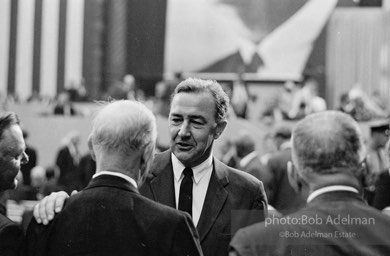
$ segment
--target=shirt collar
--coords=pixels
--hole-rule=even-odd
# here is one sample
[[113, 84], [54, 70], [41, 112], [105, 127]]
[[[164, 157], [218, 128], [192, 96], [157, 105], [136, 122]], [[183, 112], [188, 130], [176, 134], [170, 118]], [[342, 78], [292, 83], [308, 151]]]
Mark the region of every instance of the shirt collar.
[[350, 186], [340, 185], [334, 185], [332, 186], [327, 186], [316, 190], [311, 193], [307, 199], [307, 203], [311, 202], [312, 200], [322, 194], [330, 192], [339, 191], [347, 191], [359, 194], [359, 191], [355, 188]]
[[253, 159], [258, 156], [256, 151], [254, 151], [252, 152], [244, 157], [245, 158], [242, 158], [240, 162], [240, 166], [245, 166]]
[[102, 175], [109, 175], [119, 177], [124, 179], [131, 183], [135, 188], [137, 188], [137, 184], [135, 180], [132, 178], [124, 174], [116, 172], [108, 171], [101, 171], [93, 175], [93, 178], [95, 178]]
[[[207, 172], [208, 170], [212, 170], [212, 160], [213, 162], [212, 154], [210, 154], [210, 156], [203, 162], [197, 166], [193, 167], [192, 166], [194, 181], [197, 185], [199, 182]], [[177, 181], [179, 181], [185, 168], [185, 166], [178, 160], [176, 156], [172, 153], [171, 155], [173, 170], [176, 182]]]

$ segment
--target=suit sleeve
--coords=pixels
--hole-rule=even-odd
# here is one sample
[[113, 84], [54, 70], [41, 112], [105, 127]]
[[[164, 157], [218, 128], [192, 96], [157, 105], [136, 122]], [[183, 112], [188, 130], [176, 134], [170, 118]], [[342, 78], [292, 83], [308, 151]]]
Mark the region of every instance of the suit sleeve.
[[189, 215], [185, 213], [181, 216], [180, 221], [175, 231], [172, 246], [172, 251], [171, 255], [174, 256], [188, 255], [189, 256], [203, 256], [202, 250], [200, 245], [199, 236], [195, 227]]
[[263, 210], [262, 222], [263, 221], [264, 221], [268, 214], [268, 204], [267, 197], [264, 188], [262, 181], [261, 183], [260, 181], [259, 186], [256, 195], [256, 196], [252, 209], [257, 210]]
[[0, 255], [14, 256], [19, 255], [22, 246], [23, 238], [23, 231], [16, 224], [12, 223], [13, 224], [8, 224], [2, 228], [1, 227], [0, 236]]
[[26, 256], [43, 256], [47, 255], [47, 251], [49, 242], [49, 237], [50, 237], [49, 233], [50, 229], [53, 224], [52, 222], [47, 226], [45, 226], [36, 222], [35, 218], [32, 218], [32, 219], [27, 229], [26, 234], [26, 235], [23, 246], [23, 255]]

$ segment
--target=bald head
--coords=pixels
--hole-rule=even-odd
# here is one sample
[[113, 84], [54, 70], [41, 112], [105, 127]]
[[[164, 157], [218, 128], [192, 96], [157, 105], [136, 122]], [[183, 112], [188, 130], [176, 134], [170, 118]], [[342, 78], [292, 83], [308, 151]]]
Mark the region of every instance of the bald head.
[[143, 150], [149, 147], [153, 148], [157, 135], [154, 114], [142, 104], [136, 101], [120, 100], [108, 104], [102, 108], [93, 121], [93, 126], [91, 136], [93, 145], [101, 148], [106, 151], [114, 151], [121, 152], [125, 154], [129, 154], [133, 151]]
[[92, 155], [96, 162], [96, 172], [107, 170], [123, 173], [135, 179], [139, 186], [142, 183], [147, 175], [152, 163], [157, 133], [156, 128], [155, 118], [151, 111], [141, 103], [135, 101], [123, 100], [109, 103], [102, 108], [93, 121], [93, 127], [88, 142]]
[[294, 162], [303, 176], [309, 170], [314, 173], [321, 174], [330, 174], [339, 172], [346, 169], [351, 170], [357, 169], [365, 155], [365, 149], [361, 133], [358, 124], [349, 115], [336, 111], [326, 111], [314, 114], [308, 116], [299, 122], [294, 129], [292, 137], [293, 157]]

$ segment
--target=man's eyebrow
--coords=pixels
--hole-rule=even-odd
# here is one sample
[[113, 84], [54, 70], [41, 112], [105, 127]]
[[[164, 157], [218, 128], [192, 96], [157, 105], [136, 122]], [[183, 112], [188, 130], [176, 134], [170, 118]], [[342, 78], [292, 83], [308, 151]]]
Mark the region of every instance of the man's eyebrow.
[[190, 115], [188, 116], [192, 119], [200, 119], [204, 121], [206, 121], [206, 118], [204, 116], [200, 115]]

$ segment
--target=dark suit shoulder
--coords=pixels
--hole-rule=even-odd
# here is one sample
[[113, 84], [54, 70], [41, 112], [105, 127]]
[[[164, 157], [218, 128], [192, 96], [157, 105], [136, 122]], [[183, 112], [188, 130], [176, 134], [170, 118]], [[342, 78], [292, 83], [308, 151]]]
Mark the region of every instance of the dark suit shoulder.
[[15, 223], [3, 215], [0, 214], [0, 255], [19, 255], [19, 253], [23, 240], [23, 232], [21, 228]]
[[229, 179], [229, 183], [236, 186], [244, 187], [248, 189], [258, 189], [260, 185], [261, 187], [263, 186], [262, 182], [253, 176], [243, 171], [233, 168], [226, 166]]
[[169, 169], [165, 167], [170, 164], [171, 164], [171, 152], [170, 150], [166, 150], [166, 151], [160, 153], [156, 153], [152, 164], [151, 169], [147, 178], [147, 181], [154, 178], [154, 177], [158, 176], [161, 172], [170, 170]]

